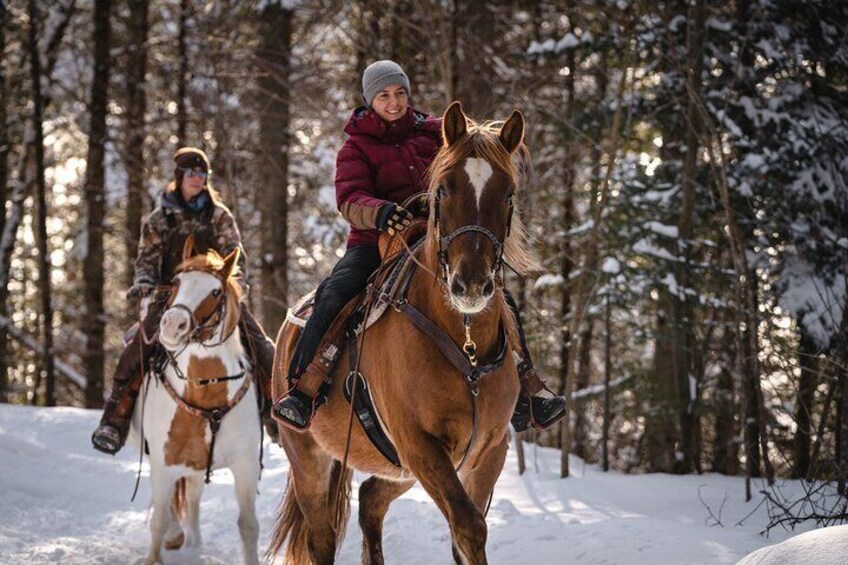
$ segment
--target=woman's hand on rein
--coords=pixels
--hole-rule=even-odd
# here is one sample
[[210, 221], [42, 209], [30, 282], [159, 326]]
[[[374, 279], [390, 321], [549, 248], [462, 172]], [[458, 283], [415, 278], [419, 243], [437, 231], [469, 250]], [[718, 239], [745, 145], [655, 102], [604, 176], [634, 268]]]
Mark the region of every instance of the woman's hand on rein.
[[413, 217], [411, 213], [402, 207], [396, 204], [387, 204], [381, 211], [377, 226], [381, 231], [385, 231], [392, 236], [401, 233], [407, 229], [411, 224]]

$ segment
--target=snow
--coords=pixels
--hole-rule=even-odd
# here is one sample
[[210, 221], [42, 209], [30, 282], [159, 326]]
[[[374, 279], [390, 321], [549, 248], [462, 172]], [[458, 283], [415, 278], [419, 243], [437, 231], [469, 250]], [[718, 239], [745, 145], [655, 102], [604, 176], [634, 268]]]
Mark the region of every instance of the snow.
[[737, 565], [794, 565], [800, 563], [807, 565], [841, 565], [845, 563], [848, 552], [848, 526], [843, 525], [819, 529], [796, 536], [779, 544], [759, 549], [741, 560]]
[[[529, 562], [540, 564], [579, 563], [677, 564], [734, 563], [748, 552], [790, 537], [788, 532], [773, 530], [771, 540], [759, 535], [766, 525], [765, 506], [757, 507], [759, 499], [744, 503], [743, 479], [712, 474], [681, 476], [659, 474], [631, 475], [603, 471], [572, 457], [570, 479], [559, 479], [559, 451], [527, 445], [528, 472], [519, 477], [514, 448], [509, 454], [488, 515], [488, 553], [491, 564]], [[98, 420], [99, 411], [70, 408], [38, 408], [0, 404], [0, 562], [5, 564], [84, 563], [132, 563], [143, 557], [147, 551], [150, 489], [145, 475], [135, 502], [130, 502], [139, 455], [129, 446], [113, 458], [90, 449], [89, 437]], [[411, 564], [452, 563], [447, 522], [418, 485], [394, 503], [386, 519], [384, 546], [387, 562]], [[203, 495], [200, 518], [203, 547], [164, 553], [165, 564], [219, 564], [239, 562], [239, 542], [231, 474], [218, 470]], [[288, 463], [282, 450], [265, 442], [265, 464], [257, 506], [261, 552], [266, 547], [285, 486]], [[337, 562], [359, 563], [361, 536], [357, 523], [357, 486], [365, 477], [355, 475], [351, 519]]]

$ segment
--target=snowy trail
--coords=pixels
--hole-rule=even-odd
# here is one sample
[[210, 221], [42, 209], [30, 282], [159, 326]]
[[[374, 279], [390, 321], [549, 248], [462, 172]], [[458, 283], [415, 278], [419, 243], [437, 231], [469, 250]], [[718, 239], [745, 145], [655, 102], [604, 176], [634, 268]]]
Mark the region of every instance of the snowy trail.
[[[775, 532], [769, 540], [757, 534], [766, 524], [762, 508], [740, 526], [733, 526], [755, 507], [745, 503], [742, 479], [719, 476], [626, 475], [603, 471], [572, 458], [573, 478], [558, 479], [559, 452], [527, 446], [531, 469], [519, 478], [514, 451], [510, 453], [494, 497], [488, 519], [489, 528], [488, 553], [491, 564], [666, 564], [734, 563], [752, 550], [789, 538], [789, 532]], [[135, 563], [146, 554], [149, 537], [147, 522], [150, 499], [149, 483], [144, 476], [135, 502], [130, 502], [137, 464], [137, 451], [130, 446], [113, 458], [90, 449], [89, 438], [100, 412], [69, 408], [47, 409], [0, 405], [0, 564], [42, 564]], [[452, 563], [447, 523], [421, 488], [417, 486], [393, 504], [386, 521], [384, 548], [388, 563], [419, 564]], [[217, 471], [204, 493], [201, 510], [202, 548], [165, 553], [166, 564], [238, 564], [240, 543], [235, 525], [237, 512], [230, 473]], [[266, 444], [265, 469], [259, 487], [260, 552], [266, 547], [285, 485], [288, 465], [282, 449]], [[338, 559], [341, 564], [359, 563], [361, 536], [355, 519], [357, 512], [356, 488], [362, 477], [355, 477], [351, 521]], [[702, 496], [716, 514], [727, 496], [721, 516], [724, 527], [705, 526], [708, 513], [697, 497], [700, 486]], [[538, 473], [533, 468], [534, 457], [538, 463]]]

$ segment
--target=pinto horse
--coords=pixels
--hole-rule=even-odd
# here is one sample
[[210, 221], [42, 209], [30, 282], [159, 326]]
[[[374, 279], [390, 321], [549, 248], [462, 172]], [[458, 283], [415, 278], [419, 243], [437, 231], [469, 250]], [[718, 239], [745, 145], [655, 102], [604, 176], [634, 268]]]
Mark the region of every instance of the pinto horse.
[[163, 540], [167, 549], [200, 545], [199, 506], [205, 478], [207, 483], [212, 469], [227, 467], [232, 470], [239, 509], [238, 526], [242, 541], [244, 563], [258, 564], [257, 548], [259, 528], [254, 507], [260, 468], [260, 424], [255, 387], [247, 355], [242, 346], [238, 327], [242, 289], [234, 276], [237, 272], [238, 248], [224, 258], [214, 251], [194, 256], [193, 239], [189, 237], [159, 328], [158, 338], [166, 353], [166, 363], [160, 375], [148, 375], [141, 402], [137, 403], [131, 430], [137, 441], [143, 436], [148, 448], [153, 509], [150, 525], [152, 539], [146, 564], [160, 563]]
[[[404, 300], [395, 302], [365, 333], [358, 358], [358, 372], [365, 378], [382, 425], [395, 447], [400, 465], [393, 464], [376, 449], [358, 423], [349, 428], [351, 413], [342, 388], [352, 363], [343, 349], [333, 373], [327, 403], [317, 412], [310, 428], [301, 433], [280, 425], [280, 438], [291, 465], [288, 486], [268, 554], [276, 554], [286, 545], [286, 563], [332, 564], [342, 539], [348, 510], [352, 468], [372, 475], [359, 487], [359, 523], [363, 531], [363, 563], [382, 563], [382, 524], [390, 503], [419, 481], [449, 522], [455, 561], [465, 563], [486, 564], [486, 510], [507, 454], [509, 422], [520, 390], [517, 371], [511, 351], [517, 349], [515, 322], [505, 302], [499, 270], [504, 258], [520, 272], [534, 267], [513, 202], [519, 179], [512, 155], [523, 146], [524, 119], [517, 110], [499, 128], [493, 123], [476, 124], [466, 117], [457, 101], [443, 115], [444, 145], [429, 168], [431, 212], [424, 241], [415, 251], [420, 266], [411, 277]], [[275, 398], [287, 391], [286, 374], [300, 329], [288, 320], [278, 333], [273, 385]], [[462, 372], [458, 367], [481, 368], [506, 351], [506, 362], [488, 365], [488, 373]]]

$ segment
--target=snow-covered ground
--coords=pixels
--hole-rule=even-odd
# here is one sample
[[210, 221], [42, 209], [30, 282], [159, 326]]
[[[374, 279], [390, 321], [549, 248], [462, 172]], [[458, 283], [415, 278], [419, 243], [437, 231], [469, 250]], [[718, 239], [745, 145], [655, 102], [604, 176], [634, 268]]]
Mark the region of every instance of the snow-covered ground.
[[[767, 523], [763, 506], [752, 514], [758, 499], [745, 504], [743, 480], [711, 474], [699, 476], [631, 475], [603, 471], [572, 458], [572, 477], [562, 481], [558, 476], [559, 452], [528, 446], [529, 471], [519, 477], [515, 455], [512, 449], [496, 489], [489, 516], [488, 556], [491, 564], [685, 564], [733, 563], [755, 549], [790, 538], [791, 532], [773, 531], [770, 539], [758, 535]], [[150, 488], [145, 476], [135, 502], [130, 502], [138, 460], [136, 449], [126, 448], [115, 458], [91, 450], [89, 437], [100, 415], [97, 411], [66, 408], [46, 409], [0, 405], [0, 564], [135, 563], [147, 553]], [[452, 563], [447, 523], [419, 486], [392, 504], [385, 526], [384, 548], [388, 563], [408, 564]], [[164, 553], [167, 564], [238, 564], [240, 541], [236, 527], [236, 504], [228, 471], [218, 471], [204, 493], [201, 509], [202, 548]], [[288, 463], [280, 447], [266, 445], [266, 466], [259, 488], [260, 552], [265, 549], [285, 485]], [[359, 562], [361, 536], [355, 518], [357, 511], [356, 488], [361, 477], [356, 476], [350, 526], [337, 561], [346, 564]], [[723, 525], [713, 525], [706, 504]]]

